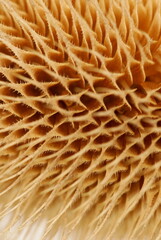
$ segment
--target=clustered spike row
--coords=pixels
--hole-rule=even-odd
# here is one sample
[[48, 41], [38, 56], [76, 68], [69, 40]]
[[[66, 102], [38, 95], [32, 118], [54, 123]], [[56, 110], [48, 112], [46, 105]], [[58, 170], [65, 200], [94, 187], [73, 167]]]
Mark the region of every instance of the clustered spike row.
[[45, 217], [49, 219], [44, 235], [44, 239], [51, 239], [52, 234], [62, 227], [64, 232], [63, 239], [67, 239], [69, 234], [77, 228], [85, 229], [80, 233], [80, 239], [140, 239], [160, 239], [161, 188], [160, 184], [161, 172], [161, 26], [161, 2], [157, 0], [127, 0], [123, 1], [119, 0], [47, 0], [0, 0], [0, 155], [0, 216], [2, 217], [11, 212], [15, 215], [9, 226], [14, 225], [20, 215], [22, 215], [22, 226], [31, 221], [35, 221]]

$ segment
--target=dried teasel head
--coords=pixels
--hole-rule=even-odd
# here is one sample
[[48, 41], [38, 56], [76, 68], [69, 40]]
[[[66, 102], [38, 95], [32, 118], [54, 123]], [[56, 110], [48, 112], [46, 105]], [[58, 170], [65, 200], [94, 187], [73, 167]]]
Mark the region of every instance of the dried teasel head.
[[[18, 222], [20, 227], [29, 226], [29, 231], [33, 222], [41, 222], [44, 218], [47, 222], [43, 234], [43, 240], [52, 239], [61, 228], [63, 240], [69, 239], [70, 234], [76, 233], [76, 239], [99, 239], [103, 240], [122, 239], [160, 239], [161, 231], [161, 89], [161, 0], [155, 0], [44, 0], [0, 0], [0, 216], [2, 220], [7, 214], [11, 214], [11, 218], [7, 226], [3, 230], [7, 230]], [[13, 235], [13, 240], [17, 239], [17, 235]], [[23, 239], [27, 239], [27, 232]]]

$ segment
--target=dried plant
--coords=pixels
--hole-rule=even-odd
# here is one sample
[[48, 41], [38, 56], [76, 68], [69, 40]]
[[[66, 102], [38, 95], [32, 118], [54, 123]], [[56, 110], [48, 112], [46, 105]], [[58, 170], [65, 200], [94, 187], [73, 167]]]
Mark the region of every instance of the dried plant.
[[138, 239], [161, 240], [161, 61], [161, 0], [4, 0], [0, 0], [0, 214], [1, 218], [12, 212], [12, 217], [6, 231], [20, 219], [20, 227], [46, 218], [47, 224], [43, 238], [51, 240], [55, 233], [61, 228], [63, 232], [62, 239], [66, 240], [75, 230], [77, 239], [121, 240]]

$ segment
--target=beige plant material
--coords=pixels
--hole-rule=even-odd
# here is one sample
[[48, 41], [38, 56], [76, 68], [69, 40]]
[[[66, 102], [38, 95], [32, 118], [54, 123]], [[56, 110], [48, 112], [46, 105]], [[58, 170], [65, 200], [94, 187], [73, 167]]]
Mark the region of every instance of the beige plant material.
[[123, 240], [136, 239], [161, 240], [161, 61], [161, 0], [155, 0], [0, 0], [0, 214], [1, 218], [12, 212], [13, 216], [5, 232], [21, 218], [21, 227], [44, 218], [48, 221], [43, 238], [51, 240], [55, 233], [61, 228], [63, 232], [62, 240], [66, 240], [71, 233], [76, 231], [76, 239]]

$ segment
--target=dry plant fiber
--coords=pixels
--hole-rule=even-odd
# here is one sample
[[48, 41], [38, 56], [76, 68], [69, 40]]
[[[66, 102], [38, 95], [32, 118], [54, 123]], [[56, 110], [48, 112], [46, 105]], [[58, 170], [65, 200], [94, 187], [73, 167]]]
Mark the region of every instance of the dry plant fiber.
[[[161, 240], [161, 44], [161, 0], [0, 0], [0, 215], [1, 219], [9, 213], [13, 216], [0, 234], [2, 240], [3, 232], [7, 231], [19, 221], [19, 229], [28, 226], [28, 232], [34, 222], [39, 222], [44, 218], [47, 222], [42, 239], [51, 240], [61, 228], [62, 233], [61, 240], [68, 240], [72, 234], [76, 233], [74, 240]], [[17, 234], [13, 240], [19, 239]], [[28, 238], [26, 233], [24, 240]]]

